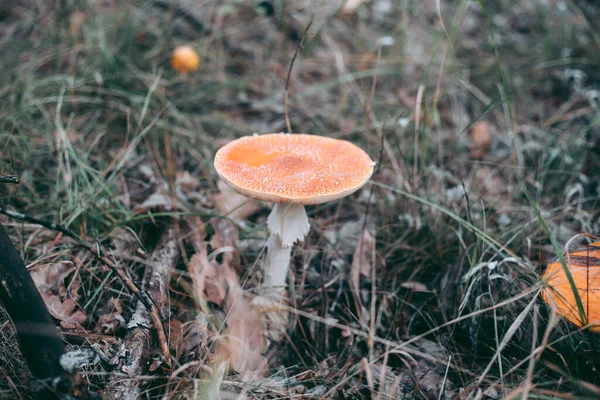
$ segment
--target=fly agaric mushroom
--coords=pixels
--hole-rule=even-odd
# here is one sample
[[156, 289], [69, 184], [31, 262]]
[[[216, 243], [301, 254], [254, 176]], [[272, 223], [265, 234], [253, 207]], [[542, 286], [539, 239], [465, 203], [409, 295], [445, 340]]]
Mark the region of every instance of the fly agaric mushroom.
[[251, 198], [275, 203], [267, 221], [270, 235], [267, 245], [267, 256], [264, 269], [263, 287], [275, 288], [275, 293], [281, 293], [285, 284], [291, 258], [291, 247], [298, 241], [302, 241], [309, 230], [309, 222], [304, 205], [318, 204], [342, 198], [356, 191], [364, 185], [372, 175], [375, 164], [363, 150], [347, 141], [306, 134], [256, 134], [237, 139], [224, 146], [216, 153], [214, 164], [218, 175], [236, 191]]
[[200, 62], [199, 56], [195, 50], [190, 46], [178, 46], [173, 52], [171, 62], [172, 68], [181, 73], [185, 73], [195, 71], [197, 70]]
[[[588, 325], [591, 324], [590, 332], [600, 333], [600, 242], [595, 242], [569, 253], [566, 259], [566, 263], [574, 282], [581, 300]], [[542, 296], [545, 302], [560, 315], [579, 327], [585, 326], [585, 322], [581, 320], [572, 288], [560, 261], [549, 264], [543, 276], [548, 286], [542, 290]]]

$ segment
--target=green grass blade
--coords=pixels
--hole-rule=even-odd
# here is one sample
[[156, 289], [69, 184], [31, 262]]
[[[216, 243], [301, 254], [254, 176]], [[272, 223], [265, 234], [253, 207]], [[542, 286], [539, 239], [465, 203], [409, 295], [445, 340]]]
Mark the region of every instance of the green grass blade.
[[531, 195], [525, 186], [521, 184], [523, 191], [527, 198], [542, 227], [547, 234], [556, 253], [569, 282], [573, 293], [580, 318], [583, 325], [587, 325], [587, 318], [579, 293], [570, 271], [567, 265], [562, 249], [559, 245], [554, 236], [550, 231], [539, 209], [535, 203]]

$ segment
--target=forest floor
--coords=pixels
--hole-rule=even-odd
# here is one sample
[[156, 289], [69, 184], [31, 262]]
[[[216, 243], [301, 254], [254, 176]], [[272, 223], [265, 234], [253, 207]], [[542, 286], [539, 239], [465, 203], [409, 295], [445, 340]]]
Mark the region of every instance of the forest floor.
[[[600, 394], [600, 338], [555, 316], [539, 296], [544, 269], [578, 233], [600, 234], [600, 8], [591, 1], [533, 0], [461, 1], [358, 0], [338, 1], [45, 1], [9, 0], [0, 4], [0, 174], [18, 174], [21, 185], [0, 185], [0, 208], [62, 225], [110, 258], [137, 288], [147, 291], [160, 311], [164, 340], [128, 285], [74, 240], [49, 228], [1, 215], [0, 220], [22, 256], [70, 349], [93, 347], [101, 360], [79, 371], [86, 390], [111, 398], [253, 398], [410, 399], [597, 398]], [[230, 140], [249, 134], [286, 131], [284, 96], [291, 61], [309, 22], [313, 21], [291, 72], [288, 92], [291, 130], [353, 141], [378, 162], [372, 180], [358, 192], [341, 200], [307, 208], [312, 227], [306, 241], [294, 247], [286, 307], [263, 308], [256, 290], [260, 280], [270, 204], [244, 199], [220, 183], [212, 163], [216, 150]], [[29, 398], [29, 376], [8, 318], [0, 313], [0, 398]], [[191, 45], [201, 55], [200, 70], [180, 75], [170, 67], [171, 52], [178, 45]]]

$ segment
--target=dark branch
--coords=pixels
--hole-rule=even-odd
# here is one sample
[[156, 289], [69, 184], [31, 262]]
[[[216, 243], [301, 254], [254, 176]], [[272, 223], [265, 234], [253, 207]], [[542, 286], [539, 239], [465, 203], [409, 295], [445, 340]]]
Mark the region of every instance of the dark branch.
[[23, 214], [11, 211], [0, 205], [0, 213], [14, 219], [29, 223], [40, 225], [46, 228], [63, 234], [74, 240], [78, 246], [82, 247], [94, 255], [96, 259], [107, 267], [120, 278], [121, 281], [128, 287], [131, 292], [137, 296], [147, 309], [149, 313], [157, 333], [163, 357], [165, 363], [170, 364], [170, 359], [168, 345], [166, 335], [162, 323], [160, 312], [148, 294], [144, 291], [140, 290], [137, 286], [110, 258], [106, 256], [103, 247], [98, 243], [90, 243], [80, 238], [76, 233], [61, 225], [46, 221]]
[[24, 264], [4, 229], [0, 224], [0, 299], [15, 326], [21, 352], [30, 370], [35, 377], [41, 380], [66, 376], [59, 363], [60, 356], [66, 353], [66, 349], [57, 329], [56, 325]]

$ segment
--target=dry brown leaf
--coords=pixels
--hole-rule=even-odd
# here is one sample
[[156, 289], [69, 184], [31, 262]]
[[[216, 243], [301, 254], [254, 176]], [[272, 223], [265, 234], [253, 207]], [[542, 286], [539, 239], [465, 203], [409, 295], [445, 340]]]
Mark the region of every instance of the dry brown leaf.
[[372, 266], [373, 251], [375, 246], [375, 241], [368, 229], [364, 229], [362, 236], [359, 238], [353, 257], [350, 276], [350, 285], [353, 296], [357, 305], [358, 310], [361, 310], [360, 314], [362, 319], [362, 315], [363, 305], [359, 295], [360, 285], [360, 276], [370, 277]]
[[163, 209], [169, 211], [176, 209], [184, 209], [184, 205], [177, 199], [173, 200], [170, 194], [165, 190], [158, 191], [152, 194], [143, 202], [135, 207], [135, 211], [142, 211], [157, 208]]
[[100, 316], [96, 325], [94, 329], [94, 333], [101, 334], [114, 334], [120, 327], [125, 327], [126, 323], [125, 319], [122, 315], [122, 304], [120, 300], [115, 297], [111, 298], [109, 303], [110, 307], [104, 314]]
[[[261, 372], [267, 363], [262, 354], [265, 348], [264, 329], [264, 322], [259, 311], [244, 294], [235, 271], [230, 265], [231, 258], [224, 256], [221, 265], [215, 261], [209, 261], [202, 226], [193, 239], [198, 252], [192, 256], [189, 265], [189, 270], [197, 296], [223, 307], [226, 317], [227, 333], [218, 340], [218, 350], [214, 357], [217, 361], [228, 361], [232, 369], [241, 374], [244, 380], [254, 380], [262, 376]], [[235, 244], [237, 240], [237, 231], [230, 221], [222, 219], [215, 219], [211, 222], [216, 231], [211, 243], [216, 252], [226, 247], [235, 250]]]
[[227, 281], [220, 275], [219, 266], [214, 263], [209, 262], [205, 254], [197, 253], [192, 256], [189, 265], [189, 270], [193, 281], [197, 296], [198, 296], [221, 307], [227, 293]]
[[[68, 287], [63, 289], [65, 290], [60, 290], [61, 287], [59, 286], [59, 294], [62, 298], [69, 297], [75, 301], [79, 300], [81, 296], [78, 290], [82, 287], [82, 282], [80, 274], [75, 274], [69, 283]], [[64, 281], [62, 286], [64, 287]]]
[[[274, 342], [280, 342], [284, 337], [289, 321], [289, 311], [281, 306], [281, 300], [263, 296], [257, 296], [252, 299], [253, 305], [257, 307], [261, 314], [261, 316], [264, 321], [264, 333], [265, 337]], [[282, 298], [286, 298], [287, 294], [285, 290], [282, 294]]]
[[34, 268], [31, 272], [31, 276], [35, 284], [39, 291], [50, 292], [55, 292], [65, 291], [64, 281], [68, 275], [75, 271], [75, 267], [72, 262], [59, 262], [59, 263], [39, 265]]
[[111, 240], [113, 245], [118, 252], [127, 253], [134, 253], [139, 247], [139, 243], [137, 239], [129, 229], [121, 228], [117, 228], [110, 233], [109, 236]]
[[171, 349], [175, 352], [176, 358], [181, 361], [181, 357], [185, 355], [186, 360], [191, 358], [198, 359], [204, 357], [208, 351], [207, 341], [208, 339], [208, 327], [205, 314], [200, 314], [197, 318], [191, 321], [184, 323], [176, 319], [171, 319], [169, 326], [169, 341]]
[[50, 295], [44, 292], [40, 292], [41, 295], [51, 315], [55, 318], [59, 320], [61, 325], [66, 329], [74, 329], [83, 323], [86, 319], [86, 315], [82, 310], [75, 311], [76, 305], [72, 299], [68, 298], [61, 302], [59, 295]]
[[371, 267], [373, 253], [372, 253], [374, 246], [374, 239], [368, 229], [365, 229], [362, 236], [357, 243], [353, 257], [351, 269], [351, 281], [355, 289], [358, 290], [360, 286], [360, 275], [366, 277], [370, 277], [372, 265]]
[[184, 195], [188, 195], [196, 191], [200, 188], [200, 181], [194, 177], [187, 171], [177, 172], [176, 183], [176, 187], [180, 189]]
[[238, 229], [231, 221], [223, 218], [212, 218], [210, 222], [215, 231], [211, 239], [210, 244], [212, 248], [222, 254], [223, 265], [227, 263], [228, 267], [233, 259], [233, 253], [236, 251], [238, 235]]
[[255, 201], [244, 196], [236, 192], [232, 189], [223, 181], [219, 181], [217, 185], [219, 190], [219, 193], [213, 195], [213, 200], [218, 211], [225, 215], [235, 219], [243, 219], [247, 218], [260, 210], [260, 206]]
[[76, 306], [75, 302], [79, 297], [78, 291], [81, 286], [81, 279], [76, 275], [67, 289], [64, 280], [76, 269], [72, 262], [62, 262], [60, 263], [40, 265], [31, 272], [31, 276], [51, 315], [58, 320], [65, 329], [72, 329], [84, 322], [86, 318], [86, 314], [82, 310], [75, 311]]
[[262, 356], [265, 346], [262, 317], [258, 310], [241, 294], [234, 300], [232, 304], [228, 304], [229, 310], [226, 321], [228, 329], [228, 334], [219, 341], [219, 350], [218, 357], [227, 359], [230, 363], [232, 369], [241, 374], [245, 380], [254, 380], [262, 376], [262, 372], [266, 367], [266, 359]]
[[187, 210], [190, 200], [197, 199], [199, 195], [197, 191], [200, 187], [200, 181], [192, 176], [188, 171], [178, 173], [176, 178], [174, 191], [172, 192], [167, 183], [162, 179], [156, 179], [151, 168], [146, 166], [144, 169], [140, 168], [140, 172], [145, 175], [148, 180], [153, 183], [154, 192], [141, 203], [135, 206], [136, 211], [142, 211], [154, 208], [159, 208], [167, 210]]
[[361, 275], [365, 277], [370, 277], [371, 273], [372, 264], [373, 256], [373, 252], [375, 245], [375, 241], [368, 229], [365, 229], [362, 236], [359, 240], [353, 259], [353, 268], [355, 268], [355, 264], [359, 264], [357, 266], [359, 270]]

